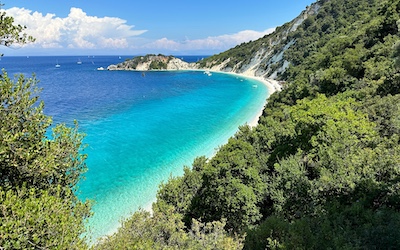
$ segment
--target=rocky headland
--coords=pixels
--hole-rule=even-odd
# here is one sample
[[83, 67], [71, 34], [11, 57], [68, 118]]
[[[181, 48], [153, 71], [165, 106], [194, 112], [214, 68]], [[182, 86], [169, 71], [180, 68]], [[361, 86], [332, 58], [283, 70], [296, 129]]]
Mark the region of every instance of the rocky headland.
[[198, 68], [196, 63], [189, 63], [185, 62], [178, 58], [172, 56], [158, 55], [149, 54], [145, 56], [138, 56], [115, 65], [111, 65], [106, 68], [109, 70], [135, 70], [139, 71], [158, 70], [185, 70], [194, 69]]

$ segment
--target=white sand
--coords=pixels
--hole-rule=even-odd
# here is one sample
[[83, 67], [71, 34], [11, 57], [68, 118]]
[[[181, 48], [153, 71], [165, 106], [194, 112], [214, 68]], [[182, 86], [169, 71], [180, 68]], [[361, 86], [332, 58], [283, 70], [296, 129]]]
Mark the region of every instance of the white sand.
[[[282, 88], [278, 81], [274, 80], [274, 79], [259, 77], [254, 76], [254, 72], [249, 70], [244, 73], [222, 72], [224, 71], [213, 71], [209, 70], [209, 72], [220, 73], [234, 75], [250, 79], [256, 80], [264, 84], [268, 89], [268, 96], [265, 100], [261, 107], [258, 111], [254, 117], [254, 118], [247, 122], [247, 124], [251, 127], [255, 127], [258, 123], [258, 121], [262, 114], [266, 104], [267, 104], [267, 98], [275, 92], [277, 91], [281, 91]], [[204, 70], [199, 70], [202, 71], [206, 71]]]

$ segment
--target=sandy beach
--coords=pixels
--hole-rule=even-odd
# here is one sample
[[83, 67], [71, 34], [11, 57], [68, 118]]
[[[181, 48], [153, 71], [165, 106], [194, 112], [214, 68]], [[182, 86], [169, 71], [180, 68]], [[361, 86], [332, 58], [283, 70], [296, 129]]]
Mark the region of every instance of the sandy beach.
[[[262, 114], [268, 99], [270, 95], [277, 91], [280, 91], [282, 87], [281, 86], [277, 80], [271, 79], [270, 78], [266, 79], [262, 77], [258, 77], [254, 76], [254, 72], [250, 71], [243, 73], [238, 73], [219, 71], [217, 71], [207, 70], [211, 73], [219, 73], [228, 74], [249, 79], [252, 79], [260, 82], [265, 85], [268, 89], [268, 95], [261, 107], [257, 112], [253, 118], [246, 123], [251, 127], [255, 127], [258, 123], [259, 118]], [[206, 71], [204, 70], [199, 70], [202, 71]]]
[[265, 79], [261, 77], [257, 77], [245, 75], [243, 74], [238, 74], [247, 78], [253, 79], [259, 81], [265, 85], [268, 89], [268, 96], [265, 100], [261, 108], [256, 114], [253, 119], [248, 122], [248, 125], [252, 127], [253, 127], [257, 126], [259, 119], [260, 118], [262, 114], [268, 99], [270, 95], [272, 95], [274, 92], [279, 91], [281, 90], [281, 86], [279, 85], [278, 81], [271, 79]]

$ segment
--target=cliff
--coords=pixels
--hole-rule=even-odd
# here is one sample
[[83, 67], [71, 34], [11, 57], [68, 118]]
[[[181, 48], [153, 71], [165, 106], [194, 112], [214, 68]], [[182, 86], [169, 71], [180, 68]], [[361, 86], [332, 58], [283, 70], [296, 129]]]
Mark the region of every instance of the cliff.
[[291, 62], [287, 61], [284, 56], [285, 51], [296, 43], [296, 38], [291, 36], [303, 22], [305, 20], [310, 16], [317, 14], [320, 8], [320, 4], [317, 2], [305, 9], [298, 17], [278, 28], [272, 33], [257, 40], [246, 43], [243, 43], [231, 49], [219, 54], [208, 58], [198, 63], [200, 68], [206, 68], [212, 70], [238, 73], [246, 75], [259, 77], [277, 79], [279, 74], [285, 71]]

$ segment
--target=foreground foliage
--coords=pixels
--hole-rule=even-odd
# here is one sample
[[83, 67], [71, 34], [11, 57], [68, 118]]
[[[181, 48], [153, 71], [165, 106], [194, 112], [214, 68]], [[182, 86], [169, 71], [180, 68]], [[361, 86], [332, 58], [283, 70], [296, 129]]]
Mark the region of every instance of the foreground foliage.
[[38, 103], [38, 91], [35, 78], [26, 79], [23, 75], [12, 81], [4, 71], [0, 79], [1, 92], [0, 105], [0, 116], [2, 122], [0, 128], [0, 244], [3, 249], [77, 249], [86, 247], [85, 240], [79, 236], [85, 231], [84, 221], [90, 214], [89, 204], [80, 202], [74, 194], [75, 187], [81, 175], [86, 169], [84, 162], [85, 156], [80, 154], [82, 137], [77, 131], [77, 127], [71, 129], [63, 125], [54, 126], [52, 135], [49, 139], [46, 134], [51, 124], [51, 119], [43, 114], [43, 103]]
[[164, 203], [159, 203], [153, 207], [153, 215], [146, 211], [141, 211], [137, 212], [128, 220], [124, 222], [118, 234], [113, 235], [104, 240], [99, 248], [104, 249], [195, 249], [224, 249], [228, 250], [241, 249], [243, 248], [242, 240], [236, 237], [229, 237], [224, 230], [225, 220], [220, 222], [202, 223], [193, 219], [191, 228], [187, 229], [182, 221], [182, 215], [176, 212], [173, 207]]
[[[81, 155], [83, 135], [77, 132], [77, 125], [73, 128], [69, 128], [64, 125], [58, 125], [53, 128], [51, 138], [47, 136], [52, 122], [51, 118], [43, 114], [44, 103], [38, 101], [38, 95], [40, 91], [37, 87], [37, 79], [21, 75], [12, 80], [4, 70], [0, 76], [0, 223], [0, 249], [87, 249], [85, 238], [80, 237], [85, 230], [84, 220], [90, 215], [90, 207], [88, 202], [84, 203], [78, 200], [74, 193], [75, 187], [86, 167], [84, 161], [87, 156]], [[35, 40], [23, 33], [24, 27], [13, 23], [13, 18], [6, 16], [5, 12], [0, 12], [0, 29], [1, 45], [24, 44]]]

